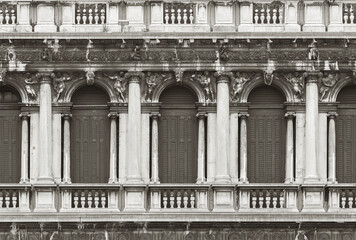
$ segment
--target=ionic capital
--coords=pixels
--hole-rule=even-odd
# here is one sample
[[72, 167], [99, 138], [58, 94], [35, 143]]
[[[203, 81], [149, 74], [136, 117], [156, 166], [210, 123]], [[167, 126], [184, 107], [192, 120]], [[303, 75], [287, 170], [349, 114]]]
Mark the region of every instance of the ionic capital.
[[336, 112], [328, 112], [327, 115], [330, 119], [336, 119], [334, 118], [338, 117], [338, 113]]
[[36, 74], [36, 78], [39, 80], [40, 84], [51, 84], [52, 80], [55, 76], [56, 75], [52, 72], [50, 71], [46, 72], [48, 71], [44, 72], [39, 72]]
[[196, 115], [197, 118], [200, 119], [204, 119], [208, 116], [206, 112], [198, 112]]
[[152, 116], [152, 119], [157, 120], [160, 116], [161, 118], [161, 114], [158, 112], [151, 112], [150, 115], [151, 118]]
[[68, 113], [64, 113], [60, 115], [65, 119], [63, 120], [69, 120], [72, 116], [72, 114]]
[[115, 118], [119, 117], [119, 114], [116, 112], [110, 112], [108, 115], [108, 117], [112, 119], [117, 119]]
[[233, 73], [229, 71], [219, 71], [214, 73], [214, 77], [218, 78], [217, 79], [217, 83], [229, 83], [233, 76]]
[[308, 84], [309, 83], [318, 83], [320, 79], [321, 79], [323, 75], [322, 72], [318, 71], [311, 71], [309, 72], [305, 72], [303, 75], [304, 78], [306, 83]]
[[293, 119], [296, 115], [296, 113], [294, 112], [287, 112], [285, 115], [285, 117], [289, 119]]
[[246, 112], [241, 112], [237, 115], [242, 119], [247, 119], [249, 116], [250, 115]]
[[145, 76], [143, 72], [128, 72], [125, 74], [125, 78], [129, 81], [129, 84], [134, 83], [139, 83], [144, 80]]
[[30, 117], [30, 113], [28, 112], [21, 112], [19, 115], [20, 118], [24, 120], [26, 120]]

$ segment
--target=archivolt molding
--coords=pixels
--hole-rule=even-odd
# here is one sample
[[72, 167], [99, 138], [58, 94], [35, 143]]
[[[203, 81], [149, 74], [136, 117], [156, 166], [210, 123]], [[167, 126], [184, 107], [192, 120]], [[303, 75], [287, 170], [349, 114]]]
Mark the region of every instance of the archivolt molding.
[[[277, 73], [270, 85], [274, 86], [280, 89], [284, 93], [287, 102], [295, 102], [295, 99], [292, 85], [287, 81], [286, 82], [285, 77], [283, 77], [278, 73]], [[240, 101], [244, 103], [247, 102], [248, 98], [249, 95], [252, 90], [257, 87], [265, 84], [264, 79], [261, 74], [256, 74], [251, 80], [247, 82], [241, 92]]]
[[39, 82], [37, 78], [35, 73], [31, 73], [29, 72], [23, 73], [15, 72], [13, 73], [7, 72], [6, 75], [4, 74], [4, 78], [2, 82], [2, 85], [7, 85], [11, 86], [16, 89], [20, 96], [22, 101], [22, 103], [29, 104], [38, 103], [39, 89]]
[[[337, 97], [342, 88], [343, 88], [349, 85], [356, 84], [356, 72], [352, 72], [350, 73], [341, 73], [337, 75], [331, 75], [330, 77], [335, 77], [330, 80], [333, 84], [334, 81], [334, 83], [331, 88], [330, 86], [329, 88], [325, 94], [324, 98], [321, 98], [321, 101], [326, 102], [335, 102], [337, 101]], [[322, 82], [321, 85], [323, 84]], [[324, 87], [325, 89], [325, 84]]]
[[206, 98], [203, 89], [200, 85], [198, 81], [195, 81], [191, 80], [191, 76], [195, 73], [186, 73], [185, 75], [184, 73], [182, 80], [178, 81], [174, 78], [168, 78], [163, 81], [160, 82], [154, 90], [152, 94], [152, 102], [159, 102], [159, 98], [162, 92], [167, 88], [174, 85], [184, 85], [192, 89], [195, 93], [197, 97], [199, 102], [205, 102]]

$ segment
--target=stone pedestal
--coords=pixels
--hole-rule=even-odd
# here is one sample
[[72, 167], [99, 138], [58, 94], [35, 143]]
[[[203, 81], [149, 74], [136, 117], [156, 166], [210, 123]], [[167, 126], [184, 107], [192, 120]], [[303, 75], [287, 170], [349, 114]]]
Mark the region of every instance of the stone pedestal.
[[234, 202], [234, 191], [233, 187], [221, 186], [214, 186], [214, 207], [213, 212], [235, 212], [234, 207], [235, 209]]
[[322, 0], [306, 0], [305, 2], [304, 0], [305, 8], [305, 22], [303, 26], [303, 31], [306, 32], [325, 32], [326, 28], [324, 24], [324, 15], [323, 11], [324, 7], [324, 1]]
[[285, 4], [285, 13], [286, 11], [285, 18], [284, 31], [289, 32], [299, 32], [301, 31], [301, 27], [298, 23], [298, 5], [299, 1], [295, 0], [287, 0]]
[[213, 31], [216, 32], [234, 32], [236, 31], [234, 21], [233, 12], [234, 14], [233, 8], [233, 4], [226, 2], [217, 2], [215, 6], [215, 23], [213, 27]]
[[57, 32], [57, 27], [54, 22], [55, 17], [54, 16], [54, 5], [47, 4], [43, 3], [45, 4], [41, 4], [37, 5], [37, 23], [34, 28], [34, 31], [37, 32]]
[[146, 194], [144, 188], [140, 187], [125, 187], [125, 203], [124, 212], [145, 212], [145, 196]]
[[54, 186], [50, 186], [40, 185], [38, 187], [34, 186], [35, 188], [35, 205], [34, 212], [56, 212], [55, 205], [55, 197], [56, 199], [55, 193]]
[[304, 185], [303, 187], [302, 185], [303, 193], [303, 208], [302, 212], [309, 212], [307, 213], [316, 212], [325, 212], [324, 205], [324, 186], [320, 186], [314, 185], [316, 186], [310, 185]]
[[[30, 2], [20, 2], [19, 1], [17, 11], [18, 9], [17, 16], [17, 20], [16, 31], [19, 32], [32, 32], [32, 27], [30, 24]], [[1, 27], [5, 25], [1, 25]]]
[[129, 25], [124, 26], [124, 32], [141, 32], [146, 31], [146, 26], [144, 22], [144, 3], [142, 2], [130, 3], [132, 2], [127, 2], [126, 11], [126, 18], [129, 22]]
[[327, 28], [329, 32], [342, 32], [344, 31], [343, 16], [343, 4], [344, 3], [335, 1], [334, 3], [330, 3], [329, 6], [329, 20], [330, 22]]

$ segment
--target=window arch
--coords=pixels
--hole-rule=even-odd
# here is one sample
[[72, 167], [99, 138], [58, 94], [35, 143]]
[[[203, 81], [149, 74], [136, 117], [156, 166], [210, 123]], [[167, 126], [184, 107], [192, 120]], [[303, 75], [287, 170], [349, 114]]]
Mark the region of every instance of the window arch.
[[173, 86], [164, 90], [160, 96], [159, 102], [162, 102], [160, 113], [161, 117], [159, 121], [159, 178], [162, 183], [192, 183], [196, 182], [197, 176], [197, 146], [198, 136], [197, 138], [198, 125], [196, 117], [197, 111], [195, 103], [197, 102], [197, 98], [190, 88], [179, 86]]
[[343, 87], [337, 97], [337, 102], [339, 102], [338, 109], [338, 115], [336, 123], [337, 138], [336, 141], [337, 146], [336, 151], [336, 168], [337, 178], [338, 182], [345, 183], [349, 183], [356, 182], [356, 116], [356, 85]]
[[252, 90], [248, 97], [249, 107], [249, 115], [247, 127], [248, 149], [248, 172], [247, 172], [249, 181], [255, 183], [279, 183], [284, 182], [285, 175], [285, 171], [284, 167], [285, 163], [285, 123], [284, 116], [285, 112], [283, 104], [285, 101], [285, 97], [280, 91], [280, 90], [271, 86], [261, 86]]
[[20, 107], [18, 103], [22, 101], [19, 93], [13, 88], [8, 86], [2, 86], [0, 89], [0, 140], [0, 162], [1, 166], [0, 171], [0, 183], [18, 183], [20, 180], [21, 154], [21, 125], [19, 116], [20, 112]]
[[71, 178], [74, 183], [103, 183], [107, 182], [109, 178], [110, 156], [109, 152], [110, 142], [110, 124], [108, 116], [109, 110], [106, 104], [111, 101], [108, 95], [102, 88], [95, 86], [86, 86], [79, 89], [73, 94], [72, 99], [73, 104], [72, 113], [71, 136]]

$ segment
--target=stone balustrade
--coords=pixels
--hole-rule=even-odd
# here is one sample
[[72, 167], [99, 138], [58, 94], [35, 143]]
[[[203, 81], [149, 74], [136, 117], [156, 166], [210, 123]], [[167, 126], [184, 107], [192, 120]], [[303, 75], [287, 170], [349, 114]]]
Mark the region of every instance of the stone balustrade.
[[28, 212], [30, 207], [30, 203], [29, 192], [30, 188], [28, 185], [22, 184], [1, 184], [0, 187], [0, 212]]
[[293, 0], [286, 2], [262, 0], [226, 2], [221, 1], [207, 2], [176, 2], [167, 0], [160, 2], [155, 1], [119, 2], [105, 0], [95, 3], [91, 1], [61, 1], [58, 5], [51, 1], [46, 2], [34, 0], [38, 4], [30, 4], [26, 1], [14, 3], [7, 0], [0, 3], [0, 32], [123, 32], [139, 32], [143, 31], [160, 32], [248, 32], [323, 32], [328, 31], [332, 32], [341, 31], [350, 32], [355, 31], [355, 21], [354, 11], [356, 4], [344, 1], [336, 1], [325, 4], [320, 0], [303, 2], [303, 9], [301, 5], [301, 0]]
[[18, 208], [19, 206], [18, 198], [19, 200], [19, 195], [18, 191], [14, 190], [3, 190], [1, 191], [0, 192], [0, 209], [4, 209], [4, 208], [8, 209], [13, 208]]
[[342, 210], [349, 211], [352, 209], [356, 209], [356, 186], [353, 184], [342, 184], [338, 185], [330, 186], [329, 191], [329, 211], [337, 211]]
[[251, 203], [250, 207], [253, 208], [285, 208], [285, 192], [282, 188], [282, 190], [278, 189], [274, 190], [268, 190], [270, 189], [266, 190], [252, 190], [251, 195]]

